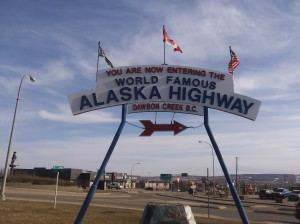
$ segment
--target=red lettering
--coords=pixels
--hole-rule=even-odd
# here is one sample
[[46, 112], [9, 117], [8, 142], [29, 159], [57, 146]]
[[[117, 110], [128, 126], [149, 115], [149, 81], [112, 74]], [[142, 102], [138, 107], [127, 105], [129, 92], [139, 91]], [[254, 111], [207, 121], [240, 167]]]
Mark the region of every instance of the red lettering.
[[127, 68], [126, 73], [126, 74], [141, 73], [141, 67], [135, 67], [131, 68]]
[[146, 67], [145, 70], [146, 73], [162, 73], [163, 71], [163, 67]]
[[196, 107], [197, 106], [192, 106], [192, 112], [197, 112]]
[[210, 73], [210, 77], [215, 79], [224, 80], [225, 80], [225, 75], [223, 74], [219, 74], [212, 72], [208, 72]]
[[121, 75], [122, 74], [122, 70], [120, 69], [116, 69], [108, 71], [105, 72], [109, 75], [107, 76], [112, 76]]

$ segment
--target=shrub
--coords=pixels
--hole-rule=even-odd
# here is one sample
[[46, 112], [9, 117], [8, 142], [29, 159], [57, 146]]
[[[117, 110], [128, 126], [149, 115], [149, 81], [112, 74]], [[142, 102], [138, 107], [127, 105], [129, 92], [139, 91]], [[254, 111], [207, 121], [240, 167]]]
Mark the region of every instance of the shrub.
[[[7, 178], [7, 182], [16, 183], [30, 183], [36, 185], [55, 185], [56, 183], [56, 178], [42, 177], [26, 175], [9, 175]], [[59, 183], [57, 183], [61, 186], [73, 186], [74, 184], [68, 181], [59, 179]]]

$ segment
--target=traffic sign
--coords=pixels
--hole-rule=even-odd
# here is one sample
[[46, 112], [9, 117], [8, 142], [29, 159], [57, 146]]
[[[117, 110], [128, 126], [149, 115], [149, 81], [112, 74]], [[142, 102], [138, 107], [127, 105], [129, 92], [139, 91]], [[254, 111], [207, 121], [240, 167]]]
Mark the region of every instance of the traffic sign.
[[53, 166], [53, 168], [51, 169], [56, 170], [63, 170], [64, 168], [64, 166]]
[[188, 173], [182, 173], [181, 176], [183, 177], [187, 177], [188, 175]]
[[141, 136], [151, 136], [153, 132], [160, 131], [173, 131], [175, 135], [188, 128], [184, 125], [178, 122], [174, 121], [174, 123], [172, 124], [154, 124], [149, 120], [140, 120], [140, 122], [144, 125], [145, 129], [140, 135]]
[[172, 174], [160, 174], [160, 179], [163, 180], [171, 180], [172, 178]]

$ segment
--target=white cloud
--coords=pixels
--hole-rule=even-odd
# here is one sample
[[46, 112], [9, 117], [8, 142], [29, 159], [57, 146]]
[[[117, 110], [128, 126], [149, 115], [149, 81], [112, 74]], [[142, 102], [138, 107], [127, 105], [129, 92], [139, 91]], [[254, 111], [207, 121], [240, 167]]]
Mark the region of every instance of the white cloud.
[[38, 113], [41, 118], [54, 121], [61, 122], [83, 124], [93, 123], [114, 122], [119, 122], [121, 118], [117, 118], [113, 116], [111, 112], [96, 111], [82, 114], [75, 116], [72, 115], [71, 111], [68, 107], [68, 105], [59, 105], [58, 108], [58, 112], [55, 113], [44, 110], [39, 111]]
[[295, 100], [299, 99], [299, 94], [296, 94], [296, 89], [300, 82], [299, 78], [296, 78], [300, 76], [300, 67], [297, 63], [293, 62], [282, 62], [282, 63], [275, 65], [271, 67], [251, 69], [245, 70], [235, 76], [235, 91], [240, 93], [247, 92], [257, 92], [259, 89], [261, 93], [261, 100]]
[[69, 66], [66, 65], [66, 63], [60, 60], [56, 60], [58, 61], [51, 61], [44, 64], [39, 70], [34, 73], [36, 73], [36, 77], [38, 77], [38, 83], [42, 85], [52, 85], [53, 83], [65, 81], [70, 80], [73, 78], [73, 73]]

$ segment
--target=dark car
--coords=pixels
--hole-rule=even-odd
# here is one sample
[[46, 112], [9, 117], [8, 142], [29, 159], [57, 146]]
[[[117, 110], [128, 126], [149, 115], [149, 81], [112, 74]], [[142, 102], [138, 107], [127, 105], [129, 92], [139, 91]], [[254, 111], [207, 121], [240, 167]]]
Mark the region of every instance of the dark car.
[[300, 202], [299, 200], [296, 204], [295, 209], [294, 216], [298, 219], [300, 219]]
[[108, 189], [115, 189], [120, 190], [121, 188], [122, 187], [118, 184], [114, 183], [109, 183], [107, 186]]
[[154, 191], [154, 188], [152, 187], [146, 187], [145, 190]]
[[288, 197], [291, 192], [292, 191], [287, 190], [289, 189], [283, 188], [275, 188], [271, 195], [272, 195], [273, 200], [274, 199], [279, 198], [284, 198]]
[[300, 197], [300, 190], [293, 190], [291, 194], [288, 195], [288, 199], [291, 201], [299, 201]]
[[273, 190], [269, 189], [262, 189], [261, 191], [260, 189], [259, 196], [260, 200], [261, 199], [265, 198], [268, 199], [272, 198], [272, 194]]

